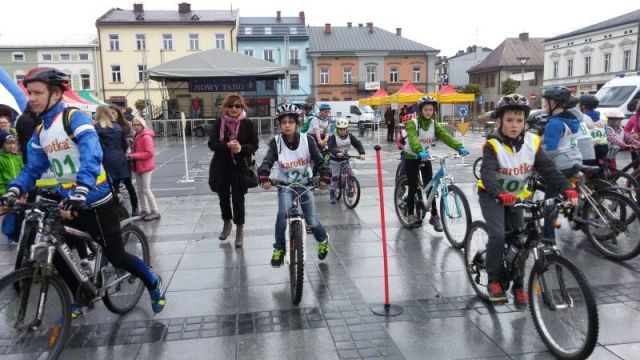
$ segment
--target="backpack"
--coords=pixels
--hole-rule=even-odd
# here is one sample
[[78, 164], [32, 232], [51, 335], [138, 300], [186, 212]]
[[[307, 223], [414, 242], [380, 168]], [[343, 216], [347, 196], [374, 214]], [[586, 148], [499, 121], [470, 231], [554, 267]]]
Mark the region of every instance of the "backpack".
[[300, 128], [300, 133], [307, 133], [309, 129], [311, 123], [314, 116], [315, 115], [312, 115], [307, 117], [304, 123]]
[[[405, 124], [405, 128], [401, 131], [399, 136], [396, 142], [396, 144], [399, 150], [402, 150], [406, 144], [407, 139], [406, 122]], [[413, 121], [416, 125], [416, 129], [419, 129], [419, 124], [417, 118], [415, 118], [415, 117], [408, 121]]]
[[[80, 109], [75, 107], [67, 107], [63, 109], [62, 119], [63, 117], [63, 126], [65, 131], [71, 140], [75, 143], [77, 143], [77, 141], [74, 135], [70, 125], [71, 117], [74, 112], [79, 111], [80, 111]], [[44, 124], [41, 124], [37, 126], [36, 130], [39, 135]]]

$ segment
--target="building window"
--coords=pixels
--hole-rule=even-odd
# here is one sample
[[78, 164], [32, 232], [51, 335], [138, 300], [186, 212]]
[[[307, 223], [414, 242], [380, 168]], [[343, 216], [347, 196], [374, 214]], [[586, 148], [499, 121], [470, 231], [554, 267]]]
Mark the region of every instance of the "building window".
[[573, 75], [573, 59], [568, 59], [567, 62], [567, 75], [568, 77], [572, 77]]
[[270, 35], [272, 34], [271, 27], [265, 27], [264, 32], [265, 30], [265, 35]]
[[631, 54], [631, 50], [627, 50], [623, 52], [623, 70], [626, 71], [630, 70]]
[[366, 68], [366, 81], [369, 82], [375, 82], [376, 80], [376, 66], [374, 65], [368, 65]]
[[136, 50], [140, 51], [145, 50], [146, 50], [146, 35], [144, 34], [137, 34], [135, 35], [136, 39]]
[[397, 83], [398, 81], [398, 68], [396, 67], [391, 67], [390, 69], [390, 73], [389, 82], [392, 83]]
[[91, 83], [90, 74], [86, 73], [82, 73], [81, 75], [80, 73], [80, 81], [81, 89], [91, 89]]
[[13, 62], [23, 62], [25, 61], [25, 57], [24, 53], [20, 52], [18, 53], [12, 53]]
[[140, 82], [145, 80], [146, 66], [147, 65], [138, 65], [137, 70], [138, 68], [138, 81]]
[[290, 49], [289, 55], [289, 59], [290, 65], [299, 66], [300, 64], [299, 54], [299, 50], [297, 49]]
[[80, 53], [79, 56], [79, 60], [82, 61], [88, 61], [89, 59], [89, 54], [87, 53]]
[[164, 34], [162, 35], [163, 43], [163, 49], [166, 50], [173, 50], [173, 39], [172, 34]]
[[60, 56], [60, 61], [70, 61], [71, 59], [71, 57], [69, 53], [61, 53]]
[[290, 77], [290, 88], [291, 90], [295, 90], [299, 89], [299, 74], [291, 74]]
[[343, 70], [343, 84], [352, 84], [352, 68], [350, 67], [345, 67]]
[[252, 35], [252, 28], [250, 27], [246, 27], [244, 31], [244, 34], [247, 35]]
[[223, 34], [215, 34], [215, 40], [216, 48], [219, 49], [225, 49], [225, 35]]
[[122, 82], [121, 74], [121, 70], [120, 65], [111, 65], [111, 78], [112, 82], [116, 82], [117, 83]]
[[273, 50], [271, 49], [264, 49], [263, 52], [263, 59], [266, 61], [274, 62], [273, 57]]
[[25, 75], [24, 71], [20, 70], [16, 70], [16, 71], [14, 74], [14, 78], [17, 83], [21, 83], [23, 80]]
[[244, 55], [253, 57], [254, 53], [253, 49], [247, 48], [245, 48], [244, 51]]
[[489, 77], [488, 75], [484, 77], [484, 86], [485, 88], [489, 88]]
[[591, 57], [589, 56], [584, 58], [585, 71], [585, 75], [589, 75], [590, 74], [591, 66]]
[[538, 86], [538, 76], [536, 72], [534, 72], [534, 78], [531, 80], [529, 80], [529, 86]]
[[119, 35], [117, 34], [109, 34], [109, 47], [110, 51], [119, 51]]
[[294, 35], [298, 33], [297, 30], [297, 28], [295, 27], [290, 27], [290, 34]]
[[412, 81], [415, 83], [419, 83], [421, 80], [421, 68], [419, 67], [413, 67], [412, 72]]
[[494, 73], [495, 74], [491, 74], [490, 81], [490, 87], [493, 88], [496, 86], [496, 74]]
[[553, 71], [552, 78], [558, 78], [558, 72], [559, 62], [557, 61], [555, 61], [551, 64], [553, 64]]
[[272, 80], [265, 80], [265, 90], [274, 90], [274, 81]]
[[321, 68], [320, 71], [320, 84], [325, 84], [323, 85], [329, 84], [329, 69], [327, 68]]
[[47, 54], [43, 54], [41, 55], [42, 57], [42, 61], [52, 61], [52, 54], [48, 53]]
[[199, 50], [199, 34], [189, 34], [189, 50]]
[[609, 53], [605, 53], [604, 56], [604, 72], [610, 72], [611, 54]]

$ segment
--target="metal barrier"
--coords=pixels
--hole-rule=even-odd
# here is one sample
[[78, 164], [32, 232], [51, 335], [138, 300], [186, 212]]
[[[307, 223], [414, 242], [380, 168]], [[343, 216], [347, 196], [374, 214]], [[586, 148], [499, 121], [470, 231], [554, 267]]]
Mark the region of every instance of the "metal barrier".
[[[180, 128], [181, 124], [181, 119], [173, 119], [167, 120], [159, 119], [157, 120], [152, 120], [151, 127], [158, 137], [164, 137], [180, 136], [181, 132]], [[195, 136], [195, 129], [203, 125], [205, 132], [205, 136], [208, 136], [208, 131], [210, 130], [210, 126], [205, 126], [215, 120], [212, 118], [206, 118], [204, 119], [186, 119], [186, 124], [185, 131], [187, 136]], [[274, 133], [274, 119], [271, 117], [254, 117], [249, 119], [254, 125], [258, 134], [261, 135], [265, 129], [270, 133]]]

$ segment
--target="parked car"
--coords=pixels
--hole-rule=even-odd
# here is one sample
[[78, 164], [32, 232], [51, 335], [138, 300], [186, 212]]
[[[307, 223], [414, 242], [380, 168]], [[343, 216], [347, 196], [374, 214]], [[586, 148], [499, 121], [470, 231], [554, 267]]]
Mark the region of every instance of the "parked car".
[[209, 136], [210, 133], [213, 127], [213, 121], [208, 121], [206, 122], [198, 125], [194, 127], [193, 128], [193, 133], [196, 137], [200, 137]]

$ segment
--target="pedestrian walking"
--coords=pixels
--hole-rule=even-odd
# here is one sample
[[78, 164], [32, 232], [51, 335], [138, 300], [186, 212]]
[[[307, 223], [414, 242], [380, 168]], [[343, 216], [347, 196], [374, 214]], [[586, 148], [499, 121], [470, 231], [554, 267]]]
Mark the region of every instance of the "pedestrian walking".
[[387, 127], [387, 142], [393, 142], [394, 140], [395, 126], [395, 111], [390, 105], [386, 110], [384, 114], [385, 123]]
[[211, 190], [218, 194], [223, 223], [223, 228], [219, 235], [219, 240], [226, 240], [232, 229], [232, 221], [236, 226], [236, 236], [234, 246], [241, 249], [243, 245], [243, 228], [245, 221], [244, 197], [248, 188], [246, 181], [246, 168], [253, 161], [252, 157], [258, 148], [259, 142], [255, 128], [246, 116], [246, 104], [244, 98], [238, 94], [229, 94], [224, 100], [220, 117], [214, 121], [212, 130], [208, 145], [214, 153], [210, 166], [209, 185]]
[[155, 168], [154, 147], [153, 139], [156, 135], [152, 130], [148, 128], [146, 121], [142, 117], [134, 116], [132, 123], [134, 130], [136, 134], [134, 139], [132, 152], [126, 156], [133, 161], [133, 170], [136, 176], [136, 182], [138, 187], [139, 205], [139, 214], [146, 221], [157, 220], [161, 218], [154, 195], [151, 190], [151, 181], [152, 173]]

